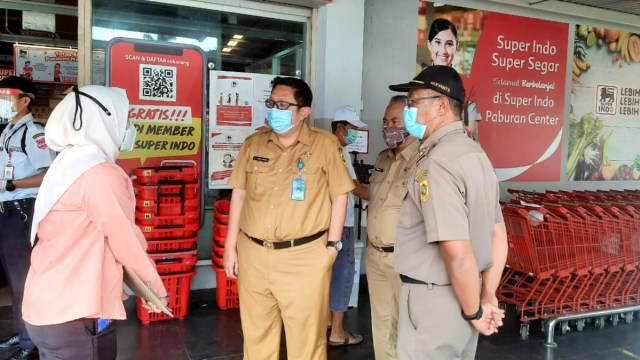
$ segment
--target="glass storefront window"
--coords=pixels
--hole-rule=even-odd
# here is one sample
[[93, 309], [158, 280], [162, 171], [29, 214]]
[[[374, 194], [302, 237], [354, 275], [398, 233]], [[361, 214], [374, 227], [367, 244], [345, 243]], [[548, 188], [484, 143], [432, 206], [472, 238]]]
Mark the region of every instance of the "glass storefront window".
[[93, 84], [104, 84], [104, 67], [103, 60], [105, 47], [108, 41], [116, 37], [123, 37], [195, 45], [203, 49], [206, 55], [208, 63], [213, 63], [216, 70], [243, 72], [252, 72], [305, 77], [305, 23], [241, 14], [235, 14], [219, 11], [144, 1], [126, 0], [93, 0], [93, 24], [92, 31], [94, 59]]

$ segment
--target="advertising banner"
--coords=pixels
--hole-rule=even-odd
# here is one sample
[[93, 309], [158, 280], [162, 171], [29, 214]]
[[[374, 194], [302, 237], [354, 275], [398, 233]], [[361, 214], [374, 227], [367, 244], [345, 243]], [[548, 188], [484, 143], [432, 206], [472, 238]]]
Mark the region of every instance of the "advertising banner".
[[576, 26], [573, 48], [571, 105], [567, 166], [565, 171], [567, 179], [576, 181], [621, 180], [640, 180], [640, 143], [636, 141], [640, 136], [640, 84], [637, 80], [640, 76], [640, 35], [620, 30], [602, 28], [581, 24]]
[[0, 65], [0, 80], [1, 80], [7, 77], [15, 75], [14, 74], [14, 70], [12, 66], [8, 66]]
[[107, 47], [107, 85], [126, 89], [130, 104], [129, 119], [136, 128], [138, 133], [133, 151], [120, 154], [118, 163], [128, 173], [134, 168], [142, 166], [158, 166], [167, 161], [180, 162], [191, 162], [201, 166], [202, 146], [203, 103], [205, 81], [204, 70], [204, 56], [199, 48], [183, 45], [120, 38], [111, 40]]
[[425, 49], [419, 49], [418, 65], [425, 66], [433, 64], [453, 66], [462, 76], [466, 92], [464, 116], [471, 135], [480, 143], [490, 159], [500, 181], [559, 181], [561, 172], [561, 151], [566, 75], [568, 25], [563, 23], [464, 8], [442, 12], [431, 6], [432, 13], [427, 12], [427, 36]]
[[14, 45], [14, 71], [16, 75], [29, 79], [35, 82], [53, 82], [58, 83], [73, 84], [77, 83], [78, 72], [77, 49], [71, 49], [18, 45]]

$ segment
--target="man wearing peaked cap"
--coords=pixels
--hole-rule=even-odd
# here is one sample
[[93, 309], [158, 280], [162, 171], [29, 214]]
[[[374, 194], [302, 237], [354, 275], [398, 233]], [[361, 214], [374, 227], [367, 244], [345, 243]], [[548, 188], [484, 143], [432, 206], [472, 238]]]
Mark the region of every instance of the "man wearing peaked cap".
[[466, 135], [461, 119], [462, 107], [465, 96], [463, 85], [459, 75], [452, 67], [434, 65], [425, 69], [409, 82], [388, 87], [394, 91], [408, 92], [403, 116], [406, 128], [412, 136], [424, 141], [420, 148], [415, 167], [409, 177], [407, 194], [401, 206], [395, 249], [395, 266], [403, 283], [401, 290], [398, 327], [398, 359], [474, 359], [476, 350], [478, 334], [491, 335], [502, 325], [503, 311], [499, 309], [495, 293], [505, 264], [507, 251], [506, 232], [500, 208], [498, 182], [490, 162], [481, 147]]

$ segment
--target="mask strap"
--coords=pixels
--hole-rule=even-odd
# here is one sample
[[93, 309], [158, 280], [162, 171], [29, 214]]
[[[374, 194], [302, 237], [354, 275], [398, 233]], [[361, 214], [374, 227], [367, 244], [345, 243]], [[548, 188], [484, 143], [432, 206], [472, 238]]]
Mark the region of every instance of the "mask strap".
[[[102, 103], [92, 96], [84, 92], [79, 91], [78, 87], [75, 84], [73, 87], [73, 91], [75, 95], [76, 105], [73, 122], [73, 126], [74, 130], [79, 131], [82, 127], [83, 123], [82, 116], [83, 111], [80, 99], [80, 95], [87, 97], [95, 103], [105, 112], [108, 117], [112, 114], [110, 112]], [[76, 125], [78, 118], [79, 120], [79, 125]], [[77, 117], [79, 111], [80, 113], [80, 118]]]

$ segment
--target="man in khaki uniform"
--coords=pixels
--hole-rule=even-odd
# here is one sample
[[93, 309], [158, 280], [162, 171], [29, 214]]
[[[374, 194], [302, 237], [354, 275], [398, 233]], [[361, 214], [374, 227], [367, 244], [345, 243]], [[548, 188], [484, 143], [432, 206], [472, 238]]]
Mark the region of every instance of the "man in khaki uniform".
[[229, 181], [233, 188], [224, 258], [224, 266], [227, 276], [238, 279], [240, 310], [244, 340], [244, 360], [278, 359], [282, 324], [285, 329], [288, 355], [289, 359], [326, 360], [326, 320], [329, 315], [329, 285], [332, 265], [341, 247], [341, 235], [346, 212], [347, 194], [354, 186], [341, 155], [341, 148], [334, 136], [323, 130], [311, 128], [303, 122], [311, 113], [312, 94], [307, 84], [300, 79], [276, 77], [273, 82], [272, 94], [264, 103], [268, 107], [267, 120], [271, 129], [254, 134], [246, 139], [236, 161], [235, 167]]
[[404, 126], [403, 111], [407, 97], [399, 94], [391, 99], [384, 114], [382, 134], [388, 149], [382, 151], [378, 156], [370, 179], [368, 217], [368, 247], [366, 253], [366, 267], [371, 310], [372, 329], [375, 360], [397, 360], [397, 339], [398, 301], [401, 285], [400, 279], [394, 267], [394, 247], [396, 240], [396, 230], [402, 201], [406, 194], [409, 176], [415, 165], [415, 157], [418, 152], [419, 143], [416, 138], [411, 137]]
[[408, 195], [402, 203], [396, 243], [396, 268], [403, 282], [400, 299], [398, 353], [400, 359], [474, 359], [479, 332], [488, 335], [495, 333], [502, 322], [505, 312], [499, 309], [495, 293], [505, 264], [507, 251], [506, 233], [500, 207], [498, 182], [491, 164], [480, 146], [466, 135], [460, 118], [465, 95], [462, 81], [455, 69], [444, 66], [429, 66], [408, 83], [390, 86], [392, 91], [408, 91], [407, 106], [404, 111], [405, 126], [411, 135], [424, 140], [408, 185]]

